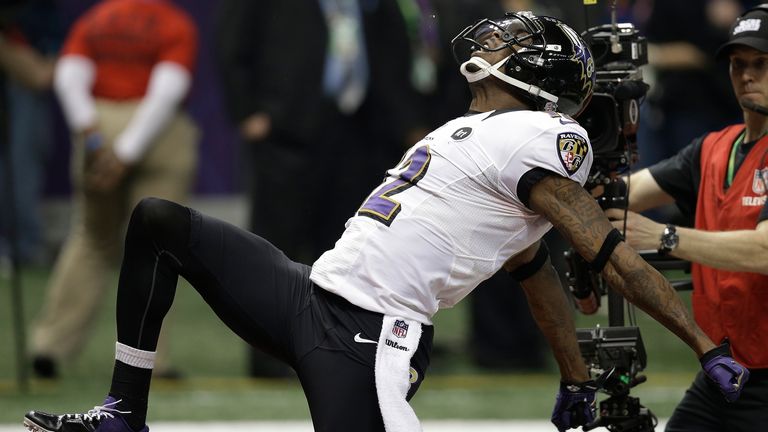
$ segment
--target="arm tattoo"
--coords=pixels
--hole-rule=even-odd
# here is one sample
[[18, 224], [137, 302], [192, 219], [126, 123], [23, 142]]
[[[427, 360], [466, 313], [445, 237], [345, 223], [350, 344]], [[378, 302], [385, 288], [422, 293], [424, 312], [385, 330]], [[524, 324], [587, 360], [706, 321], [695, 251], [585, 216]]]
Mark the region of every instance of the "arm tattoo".
[[578, 183], [562, 177], [550, 176], [543, 179], [532, 188], [530, 202], [531, 208], [548, 219], [570, 242], [579, 253], [588, 261], [593, 261], [612, 226], [596, 202]]
[[640, 257], [628, 245], [621, 243], [617, 249], [602, 274], [611, 287], [620, 292], [627, 300], [636, 305], [683, 340], [696, 351], [700, 350], [699, 344], [702, 339], [708, 339], [697, 325], [667, 280]]
[[568, 301], [557, 273], [548, 259], [546, 263], [536, 274], [520, 283], [526, 295], [532, 315], [551, 347], [563, 378], [570, 381], [577, 382], [588, 380], [587, 369], [581, 356], [576, 336], [571, 305]]
[[[614, 251], [603, 273], [610, 285], [621, 292], [628, 300], [641, 308], [677, 335], [701, 355], [705, 347], [711, 343], [695, 323], [685, 307], [666, 279], [642, 259], [636, 252], [624, 243], [620, 243]], [[543, 179], [532, 188], [530, 202], [531, 208], [548, 219], [569, 241], [577, 252], [588, 261], [593, 261], [609, 232], [613, 227], [596, 202], [578, 183], [562, 177], [550, 176]]]

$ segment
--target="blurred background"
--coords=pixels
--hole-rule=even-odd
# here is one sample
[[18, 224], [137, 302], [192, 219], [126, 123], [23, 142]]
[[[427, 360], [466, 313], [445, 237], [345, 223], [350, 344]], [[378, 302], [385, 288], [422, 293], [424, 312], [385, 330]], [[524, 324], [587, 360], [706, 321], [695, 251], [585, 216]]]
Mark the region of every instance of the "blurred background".
[[[17, 423], [28, 409], [75, 412], [102, 398], [110, 378], [114, 352], [114, 310], [117, 267], [106, 267], [103, 286], [82, 294], [81, 284], [61, 282], [89, 272], [92, 262], [75, 256], [73, 238], [90, 229], [81, 214], [93, 201], [77, 187], [78, 146], [98, 135], [128, 168], [114, 191], [150, 175], [147, 160], [159, 159], [151, 168], [171, 174], [182, 151], [154, 151], [179, 115], [191, 121], [189, 174], [175, 177], [188, 205], [269, 238], [294, 259], [310, 263], [340, 235], [344, 221], [404, 150], [432, 129], [466, 111], [470, 96], [450, 52], [450, 38], [479, 18], [500, 16], [504, 10], [529, 10], [561, 18], [579, 31], [609, 22], [611, 2], [496, 0], [21, 0], [0, 2], [0, 275], [0, 423]], [[412, 403], [421, 418], [512, 419], [548, 419], [557, 389], [558, 376], [551, 356], [528, 313], [524, 298], [506, 275], [496, 275], [457, 307], [436, 316], [435, 349], [429, 376]], [[642, 106], [639, 167], [672, 155], [698, 135], [736, 121], [741, 115], [729, 88], [726, 65], [714, 63], [714, 51], [727, 37], [728, 26], [751, 2], [735, 0], [619, 0], [614, 3], [619, 20], [633, 22], [648, 39], [650, 64], [643, 69], [651, 89]], [[151, 393], [149, 420], [210, 420], [309, 419], [299, 386], [291, 372], [247, 347], [220, 323], [191, 287], [181, 280], [162, 346], [164, 359]], [[638, 320], [648, 352], [647, 382], [632, 391], [660, 417], [668, 417], [698, 368], [697, 360], [676, 338], [638, 311]], [[96, 36], [98, 8], [117, 3], [167, 3], [187, 26], [185, 40], [174, 40], [176, 24], [102, 17], [103, 40]], [[65, 58], [90, 56], [96, 67], [95, 86], [86, 88], [96, 120], [112, 115], [107, 106], [127, 110], [116, 126], [79, 120], [76, 85], [61, 68]], [[162, 61], [180, 65], [191, 79], [189, 86], [172, 95], [150, 85], [151, 68]], [[174, 44], [174, 52], [145, 60], [149, 65], [144, 72], [97, 66], [126, 54], [134, 43], [158, 53], [172, 50], [159, 42]], [[576, 316], [579, 328], [608, 324], [605, 309], [592, 316]], [[17, 361], [19, 326], [13, 325], [21, 310], [24, 321], [23, 371]], [[339, 67], [350, 72], [354, 86], [343, 89], [332, 76]], [[54, 292], [85, 296], [89, 304], [60, 302]], [[58, 315], [62, 309], [89, 319], [73, 324]], [[106, 54], [99, 42], [111, 38], [124, 38]], [[117, 215], [110, 228], [119, 231], [125, 215]], [[141, 83], [135, 92], [124, 90], [124, 82]], [[143, 145], [151, 150], [121, 159]], [[141, 193], [163, 194], [159, 185]], [[147, 113], [166, 113], [154, 122]], [[28, 375], [28, 386], [21, 385], [19, 375]], [[108, 256], [114, 245], [99, 245]], [[165, 111], [147, 108], [156, 101]], [[99, 229], [89, 234], [101, 243]], [[92, 211], [109, 213], [110, 205]], [[120, 196], [127, 204], [136, 198]]]

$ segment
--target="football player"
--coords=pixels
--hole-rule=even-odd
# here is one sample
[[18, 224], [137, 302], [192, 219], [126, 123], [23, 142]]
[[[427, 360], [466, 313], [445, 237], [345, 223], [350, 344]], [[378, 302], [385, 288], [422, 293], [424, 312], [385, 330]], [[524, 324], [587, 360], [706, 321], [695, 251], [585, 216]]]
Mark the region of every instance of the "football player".
[[462, 31], [453, 41], [464, 74], [474, 95], [467, 114], [446, 123], [412, 147], [352, 215], [340, 240], [311, 266], [293, 262], [267, 240], [166, 200], [145, 199], [134, 210], [127, 235], [124, 260], [118, 287], [116, 359], [112, 384], [106, 401], [85, 414], [53, 415], [34, 410], [26, 415], [25, 424], [34, 431], [146, 431], [147, 398], [157, 338], [163, 318], [172, 303], [178, 275], [186, 278], [232, 330], [250, 343], [274, 354], [295, 368], [307, 398], [315, 430], [408, 432], [422, 430], [409, 402], [426, 375], [433, 334], [432, 320], [437, 310], [454, 306], [482, 281], [503, 267], [522, 284], [534, 317], [552, 347], [562, 375], [552, 420], [560, 431], [593, 421], [596, 387], [580, 355], [569, 304], [541, 238], [554, 225], [612, 286], [679, 336], [700, 357], [713, 361], [713, 377], [724, 392], [738, 395], [744, 370], [727, 355], [711, 356], [716, 347], [699, 329], [667, 281], [626, 245], [591, 196], [582, 187], [593, 159], [586, 131], [572, 118], [588, 104], [594, 86], [594, 64], [589, 48], [575, 31], [556, 18], [512, 12], [497, 20], [484, 19]]

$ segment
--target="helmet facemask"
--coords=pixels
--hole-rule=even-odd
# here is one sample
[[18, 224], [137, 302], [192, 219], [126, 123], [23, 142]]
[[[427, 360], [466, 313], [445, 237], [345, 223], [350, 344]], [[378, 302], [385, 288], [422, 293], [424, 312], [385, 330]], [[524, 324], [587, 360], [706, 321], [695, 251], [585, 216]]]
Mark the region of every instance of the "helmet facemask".
[[[543, 27], [539, 19], [529, 12], [522, 12], [518, 13], [507, 13], [503, 19], [498, 21], [483, 19], [467, 27], [451, 40], [454, 57], [459, 64], [470, 58], [472, 53], [479, 50], [490, 52], [499, 51], [508, 48], [513, 52], [527, 49], [542, 50], [545, 43], [543, 39]], [[503, 44], [493, 48], [485, 46], [483, 42], [495, 32], [499, 34]]]
[[[475, 82], [492, 75], [511, 86], [516, 96], [540, 110], [559, 110], [573, 116], [583, 109], [591, 94], [594, 80], [594, 68], [588, 48], [575, 31], [560, 21], [550, 17], [538, 17], [529, 12], [506, 13], [502, 20], [483, 19], [466, 28], [452, 40], [453, 55], [461, 66], [460, 70], [469, 82]], [[481, 57], [472, 55], [477, 51], [495, 52], [508, 49], [511, 55], [493, 65]], [[502, 43], [491, 48], [485, 42], [495, 33]], [[568, 95], [563, 101], [564, 94]]]

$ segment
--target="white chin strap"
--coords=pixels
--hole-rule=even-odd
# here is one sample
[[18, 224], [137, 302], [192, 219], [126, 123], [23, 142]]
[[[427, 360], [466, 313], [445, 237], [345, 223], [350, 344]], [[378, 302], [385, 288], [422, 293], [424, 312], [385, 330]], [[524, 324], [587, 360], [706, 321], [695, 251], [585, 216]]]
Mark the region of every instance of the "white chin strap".
[[[472, 57], [461, 65], [460, 71], [470, 83], [484, 79], [491, 75], [511, 85], [521, 89], [533, 95], [533, 96], [542, 98], [554, 104], [558, 102], [558, 97], [545, 91], [538, 87], [529, 84], [511, 77], [497, 70], [512, 56], [510, 55], [493, 65], [478, 56]], [[467, 68], [470, 64], [477, 66], [479, 70], [471, 73]]]

